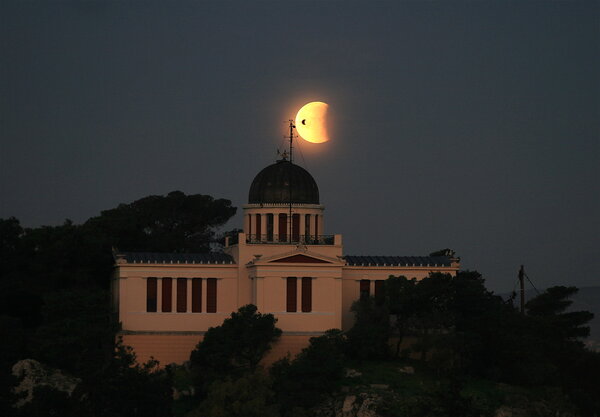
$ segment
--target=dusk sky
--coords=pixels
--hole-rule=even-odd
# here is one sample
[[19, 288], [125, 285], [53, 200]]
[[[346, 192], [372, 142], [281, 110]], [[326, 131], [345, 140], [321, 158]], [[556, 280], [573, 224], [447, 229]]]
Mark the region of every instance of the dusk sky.
[[283, 148], [287, 121], [309, 100], [329, 103], [331, 141], [314, 145], [300, 140], [296, 161], [315, 177], [324, 206], [326, 234], [343, 233], [346, 255], [425, 255], [448, 246], [456, 251], [464, 268], [481, 271], [490, 289], [501, 292], [512, 290], [521, 263], [538, 289], [554, 285], [600, 285], [600, 1], [345, 2], [340, 1], [180, 2], [13, 2], [4, 0], [0, 4], [0, 218], [16, 216], [24, 226], [59, 225], [67, 218], [79, 223], [106, 210], [145, 196], [177, 190], [230, 199], [240, 210], [226, 228], [242, 227], [241, 211], [254, 175], [277, 158], [276, 151]]

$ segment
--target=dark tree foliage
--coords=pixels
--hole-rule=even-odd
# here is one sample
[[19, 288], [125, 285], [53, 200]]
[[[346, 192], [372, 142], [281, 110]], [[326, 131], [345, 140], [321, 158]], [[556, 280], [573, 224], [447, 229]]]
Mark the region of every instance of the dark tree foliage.
[[207, 195], [186, 195], [180, 191], [174, 191], [164, 196], [149, 196], [128, 204], [122, 204], [114, 209], [103, 211], [100, 216], [88, 220], [83, 226], [92, 233], [105, 236], [112, 246], [124, 251], [189, 252], [206, 252], [210, 250], [210, 243], [215, 240], [215, 229], [226, 223], [236, 213], [236, 208], [231, 206], [231, 200], [217, 199]]
[[43, 321], [32, 336], [30, 349], [34, 357], [43, 363], [81, 377], [90, 376], [102, 371], [112, 361], [115, 334], [117, 330], [117, 323], [112, 320], [108, 294], [102, 290], [94, 289], [74, 289], [54, 292], [46, 295], [43, 310]]
[[347, 354], [354, 359], [362, 360], [369, 359], [383, 359], [388, 357], [389, 351], [390, 322], [388, 309], [385, 303], [380, 303], [373, 297], [368, 297], [354, 302], [351, 309], [355, 316], [355, 322], [352, 328], [346, 333], [347, 341]]
[[269, 351], [273, 342], [281, 335], [281, 330], [275, 326], [276, 320], [272, 314], [259, 314], [255, 305], [245, 305], [235, 312], [219, 326], [210, 328], [206, 333], [203, 339], [192, 352], [190, 358], [190, 367], [197, 389], [201, 396], [206, 394], [208, 388], [213, 382], [230, 376], [234, 377], [253, 372], [256, 370], [265, 353]]
[[429, 390], [423, 394], [404, 398], [399, 402], [394, 400], [383, 402], [378, 409], [378, 414], [384, 417], [403, 417], [407, 416], [414, 417], [479, 417], [483, 415], [470, 398], [466, 398], [461, 395], [463, 385], [462, 381], [451, 378], [449, 382], [441, 383], [434, 389]]
[[167, 417], [171, 416], [172, 399], [171, 380], [167, 371], [158, 369], [157, 362], [151, 361], [143, 365], [137, 364], [135, 360], [135, 356], [130, 349], [118, 343], [112, 356], [101, 371], [83, 378], [71, 395], [47, 385], [35, 386], [33, 399], [19, 409], [16, 415], [20, 417], [36, 417], [44, 415], [55, 416], [123, 417]]
[[590, 330], [589, 326], [584, 325], [593, 319], [593, 314], [587, 311], [565, 312], [565, 310], [573, 303], [569, 298], [579, 290], [575, 287], [555, 286], [548, 289], [543, 293], [529, 301], [525, 306], [528, 314], [533, 317], [539, 318], [546, 321], [548, 325], [552, 326], [554, 331], [558, 332], [560, 337], [567, 340], [575, 341], [576, 339], [589, 336]]
[[0, 415], [5, 416], [10, 416], [13, 410], [12, 406], [16, 400], [15, 396], [11, 392], [12, 387], [16, 385], [16, 380], [12, 375], [12, 366], [25, 355], [27, 354], [26, 347], [26, 333], [19, 319], [7, 316], [0, 315], [0, 334], [2, 338], [0, 345]]
[[[0, 392], [9, 392], [14, 382], [9, 375], [12, 364], [21, 359], [34, 358], [46, 365], [58, 368], [82, 379], [80, 397], [87, 401], [75, 401], [72, 397], [60, 413], [68, 415], [72, 406], [77, 414], [94, 416], [169, 415], [171, 393], [166, 372], [136, 366], [118, 350], [115, 355], [115, 334], [117, 327], [110, 312], [107, 290], [114, 262], [112, 249], [143, 251], [208, 251], [215, 238], [216, 230], [236, 213], [230, 201], [203, 195], [186, 195], [177, 191], [164, 196], [152, 196], [106, 211], [79, 226], [68, 220], [63, 225], [23, 228], [16, 218], [0, 219], [0, 324], [5, 340], [0, 361]], [[29, 405], [31, 410], [47, 408], [44, 403], [60, 408], [65, 395], [51, 390], [41, 390], [38, 403]], [[0, 414], [14, 399], [0, 394]]]
[[216, 381], [211, 384], [206, 398], [201, 404], [186, 416], [190, 417], [279, 417], [278, 406], [274, 401], [274, 393], [270, 387], [271, 381], [260, 371], [246, 374], [238, 378], [228, 378]]
[[273, 386], [283, 415], [291, 415], [299, 409], [305, 410], [317, 404], [328, 394], [335, 390], [339, 381], [343, 375], [344, 367], [344, 352], [346, 348], [346, 339], [340, 330], [329, 330], [325, 335], [311, 338], [308, 347], [302, 350], [292, 362], [288, 357], [274, 363], [270, 371], [273, 378]]
[[433, 274], [419, 282], [401, 277], [387, 280], [385, 288], [385, 302], [392, 318], [394, 336], [410, 335], [417, 338], [412, 348], [420, 352], [425, 364], [439, 373], [480, 376], [511, 384], [560, 386], [571, 396], [584, 415], [592, 415], [590, 410], [597, 410], [598, 402], [593, 392], [600, 392], [599, 382], [587, 368], [596, 369], [598, 363], [597, 354], [585, 350], [579, 338], [589, 335], [589, 328], [585, 325], [594, 315], [584, 311], [576, 312], [566, 311], [571, 303], [567, 298], [578, 290], [573, 287], [552, 287], [526, 305], [528, 315], [522, 315], [510, 304], [486, 290], [483, 279], [479, 273], [472, 271], [461, 271], [456, 276]]
[[172, 413], [172, 379], [167, 370], [159, 369], [157, 361], [150, 361], [145, 364], [138, 364], [135, 360], [135, 356], [130, 347], [123, 346], [119, 341], [116, 346], [113, 355], [105, 368], [91, 378], [85, 379], [77, 393], [84, 411], [81, 415], [96, 417], [169, 417]]
[[37, 417], [41, 416], [56, 417], [76, 417], [80, 415], [81, 410], [81, 406], [78, 401], [70, 397], [66, 392], [60, 391], [49, 386], [42, 385], [35, 388], [33, 392], [33, 400], [27, 403], [18, 410], [14, 409], [10, 412], [16, 417]]
[[416, 310], [418, 301], [416, 295], [416, 279], [409, 280], [403, 276], [398, 277], [391, 277], [385, 281], [384, 292], [384, 299], [391, 318], [391, 334], [397, 338], [394, 351], [395, 358], [399, 356], [402, 343], [409, 329], [409, 320]]
[[414, 346], [420, 353], [422, 360], [425, 360], [429, 351], [435, 347], [441, 345], [440, 341], [455, 324], [455, 312], [452, 308], [453, 306], [453, 294], [452, 281], [450, 275], [438, 273], [432, 273], [430, 276], [420, 281], [415, 287], [415, 296], [416, 300], [414, 313], [411, 318], [410, 325], [418, 338], [418, 343]]

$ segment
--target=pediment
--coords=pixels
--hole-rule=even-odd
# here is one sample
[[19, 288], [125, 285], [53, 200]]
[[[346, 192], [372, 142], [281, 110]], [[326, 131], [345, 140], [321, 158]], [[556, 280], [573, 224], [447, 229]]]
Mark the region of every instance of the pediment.
[[318, 264], [322, 266], [343, 266], [345, 263], [341, 257], [333, 257], [310, 251], [311, 250], [294, 250], [288, 252], [272, 255], [267, 257], [263, 257], [260, 255], [255, 255], [255, 259], [249, 262], [246, 266], [271, 266], [291, 264]]
[[289, 256], [269, 261], [269, 263], [324, 263], [328, 264], [333, 263], [328, 261], [303, 254], [297, 254]]

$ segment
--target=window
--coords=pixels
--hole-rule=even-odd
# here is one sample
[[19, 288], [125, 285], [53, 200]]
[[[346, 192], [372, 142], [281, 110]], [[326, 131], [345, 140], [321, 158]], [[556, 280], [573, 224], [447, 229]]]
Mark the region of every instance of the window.
[[162, 312], [172, 312], [172, 278], [162, 278]]
[[177, 278], [177, 312], [187, 312], [187, 278]]
[[147, 278], [147, 308], [146, 312], [157, 312], [157, 278]]
[[362, 300], [369, 297], [370, 295], [370, 280], [361, 280], [360, 283], [360, 299]]
[[315, 240], [318, 240], [319, 230], [319, 215], [315, 215]]
[[202, 278], [192, 278], [192, 289], [191, 287], [192, 294], [192, 313], [200, 313], [202, 310]]
[[308, 277], [302, 277], [302, 312], [312, 312], [312, 278]]
[[283, 242], [287, 241], [287, 215], [288, 214], [282, 213], [278, 215], [279, 219], [279, 242]]
[[252, 215], [250, 214], [248, 214], [248, 235], [252, 236]]
[[217, 279], [213, 278], [207, 278], [207, 302], [206, 313], [217, 313]]
[[288, 277], [286, 285], [286, 312], [297, 312], [297, 277]]

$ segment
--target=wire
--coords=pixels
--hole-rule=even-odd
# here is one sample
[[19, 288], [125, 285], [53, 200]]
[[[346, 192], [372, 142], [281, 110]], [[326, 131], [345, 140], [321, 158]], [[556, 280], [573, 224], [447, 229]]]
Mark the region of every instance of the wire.
[[526, 277], [528, 281], [534, 289], [539, 296], [540, 293], [535, 286], [531, 280], [525, 272], [524, 275]]
[[297, 141], [296, 144], [296, 146], [300, 153], [303, 164], [303, 166], [306, 170], [310, 172], [307, 165], [301, 148], [299, 144], [300, 144], [300, 141]]

